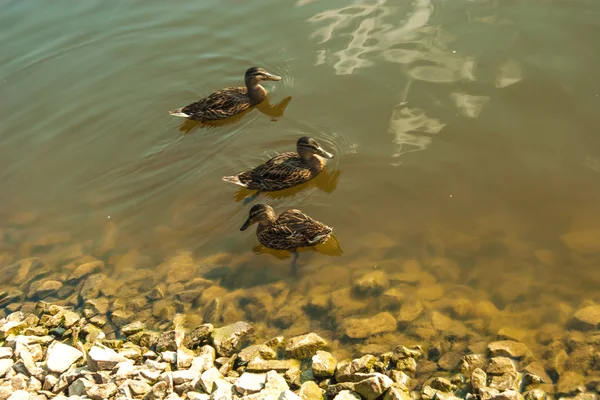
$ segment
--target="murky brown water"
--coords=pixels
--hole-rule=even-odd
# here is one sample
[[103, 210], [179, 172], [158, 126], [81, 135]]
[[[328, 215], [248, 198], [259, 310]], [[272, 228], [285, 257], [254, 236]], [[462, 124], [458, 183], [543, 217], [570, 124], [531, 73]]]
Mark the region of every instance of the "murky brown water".
[[[333, 339], [343, 338], [342, 321], [349, 316], [370, 317], [387, 308], [396, 317], [396, 305], [419, 300], [426, 310], [406, 328], [365, 341], [375, 343], [425, 338], [433, 310], [464, 319], [475, 338], [494, 337], [503, 326], [526, 330], [523, 339], [534, 346], [535, 329], [546, 323], [565, 323], [572, 310], [599, 299], [600, 219], [599, 55], [596, 42], [600, 28], [600, 6], [592, 1], [474, 1], [354, 2], [301, 0], [294, 2], [179, 2], [176, 8], [167, 2], [89, 1], [76, 4], [2, 1], [0, 71], [2, 126], [0, 142], [0, 261], [3, 269], [28, 256], [42, 257], [49, 269], [41, 277], [65, 280], [75, 267], [93, 256], [105, 262], [101, 272], [123, 285], [113, 296], [146, 299], [139, 316], [159, 325], [175, 311], [186, 311], [192, 324], [208, 317], [223, 323], [242, 318], [265, 323], [265, 335], [316, 330]], [[319, 252], [302, 252], [299, 278], [289, 277], [289, 259], [258, 249], [254, 230], [238, 231], [250, 208], [242, 204], [238, 190], [220, 179], [293, 148], [298, 136], [311, 135], [336, 156], [315, 182], [277, 197], [260, 197], [280, 211], [294, 206], [333, 227], [339, 246], [325, 245]], [[228, 125], [209, 129], [169, 116], [166, 111], [184, 105], [222, 87], [241, 83], [245, 69], [255, 64], [283, 77], [282, 82], [269, 82], [270, 104]], [[361, 276], [374, 270], [386, 271], [390, 287], [402, 293], [402, 302], [390, 305], [379, 296], [350, 300], [347, 291]], [[461, 314], [450, 303], [458, 299], [499, 311]], [[309, 302], [319, 293], [326, 297], [324, 309], [312, 309]], [[176, 294], [191, 287], [203, 295], [176, 300]], [[165, 290], [163, 301], [145, 297], [156, 286]], [[52, 297], [68, 298], [78, 289], [77, 282]], [[216, 282], [209, 291], [195, 276]], [[1, 290], [12, 290], [17, 284], [5, 281]], [[29, 288], [27, 284], [18, 300], [26, 301]], [[217, 298], [216, 313], [205, 310]], [[269, 292], [267, 304], [255, 297]], [[176, 256], [185, 269], [171, 266]]]

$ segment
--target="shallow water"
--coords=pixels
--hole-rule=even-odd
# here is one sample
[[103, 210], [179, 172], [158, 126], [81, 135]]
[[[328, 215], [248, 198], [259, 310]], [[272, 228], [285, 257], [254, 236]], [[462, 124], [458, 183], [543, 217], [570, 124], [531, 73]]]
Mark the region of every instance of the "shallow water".
[[[125, 283], [145, 268], [150, 281], [134, 295], [164, 283], [162, 262], [180, 254], [197, 267], [190, 276], [174, 277], [170, 283], [187, 284], [194, 276], [210, 278], [226, 289], [208, 300], [241, 289], [263, 291], [265, 284], [275, 285], [274, 298], [302, 307], [314, 292], [347, 289], [362, 275], [376, 269], [388, 272], [391, 286], [425, 301], [424, 321], [432, 310], [444, 310], [444, 300], [462, 297], [470, 301], [489, 300], [506, 316], [469, 327], [483, 337], [494, 336], [501, 325], [533, 329], [544, 323], [566, 322], [556, 314], [600, 300], [598, 293], [600, 240], [600, 139], [598, 135], [600, 91], [596, 40], [600, 31], [600, 6], [592, 1], [457, 1], [419, 0], [412, 2], [299, 0], [295, 2], [180, 2], [173, 8], [168, 2], [88, 1], [79, 4], [2, 1], [0, 75], [2, 125], [0, 136], [0, 258], [3, 268], [27, 256], [41, 256], [49, 266], [48, 276], [67, 277], [70, 263], [85, 254], [105, 261], [104, 273]], [[310, 135], [335, 156], [325, 173], [309, 185], [274, 196], [258, 197], [281, 211], [294, 206], [333, 227], [339, 247], [332, 242], [317, 251], [300, 253], [300, 277], [289, 277], [289, 258], [258, 249], [254, 229], [239, 232], [250, 208], [239, 200], [245, 195], [220, 179], [294, 148], [298, 136]], [[187, 104], [221, 87], [241, 84], [244, 71], [255, 64], [284, 77], [281, 82], [267, 82], [270, 103], [227, 125], [210, 128], [169, 116], [166, 111]], [[266, 335], [314, 329], [338, 340], [344, 335], [338, 328], [344, 313], [294, 315], [291, 327], [245, 309], [217, 322], [240, 317], [266, 323]], [[369, 317], [384, 309], [376, 296], [351, 310], [349, 316]], [[184, 309], [197, 322], [205, 304], [198, 300]], [[393, 274], [418, 271], [420, 277], [408, 284]], [[443, 289], [441, 297], [422, 294], [438, 283]]]

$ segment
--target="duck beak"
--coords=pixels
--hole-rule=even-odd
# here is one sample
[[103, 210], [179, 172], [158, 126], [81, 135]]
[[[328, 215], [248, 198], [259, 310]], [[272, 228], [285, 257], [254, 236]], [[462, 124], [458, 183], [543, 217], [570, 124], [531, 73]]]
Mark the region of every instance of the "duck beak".
[[283, 78], [282, 77], [266, 72], [262, 73], [264, 74], [266, 80], [275, 81], [279, 81]]
[[317, 155], [321, 156], [327, 159], [331, 159], [334, 158], [334, 155], [326, 151], [320, 147], [318, 147], [317, 150]]
[[245, 230], [249, 227], [251, 223], [250, 218], [248, 218], [245, 223], [241, 226], [240, 231], [244, 231]]

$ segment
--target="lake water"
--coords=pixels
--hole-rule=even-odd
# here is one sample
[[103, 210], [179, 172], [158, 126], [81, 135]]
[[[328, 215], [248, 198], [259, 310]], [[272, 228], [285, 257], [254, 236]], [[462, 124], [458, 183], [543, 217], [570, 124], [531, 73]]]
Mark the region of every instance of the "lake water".
[[[535, 347], [534, 330], [543, 324], [566, 323], [574, 310], [600, 300], [600, 135], [600, 57], [596, 42], [600, 29], [600, 5], [593, 0], [355, 1], [177, 1], [115, 1], [55, 2], [3, 0], [0, 18], [0, 88], [1, 92], [0, 177], [0, 262], [4, 268], [28, 256], [42, 257], [49, 269], [42, 275], [63, 281], [80, 260], [96, 257], [105, 263], [101, 272], [141, 296], [159, 285], [165, 289], [164, 306], [195, 277], [210, 279], [218, 284], [191, 303], [178, 303], [193, 324], [210, 315], [205, 302], [219, 298], [225, 304], [241, 292], [238, 309], [217, 317], [216, 325], [240, 318], [264, 324], [264, 336], [319, 331], [330, 339], [344, 341], [343, 318], [368, 318], [386, 309], [395, 317], [398, 311], [377, 297], [351, 301], [347, 291], [363, 274], [384, 270], [391, 288], [402, 292], [403, 301], [418, 299], [426, 309], [413, 323], [427, 325], [432, 312], [447, 310], [448, 301], [491, 302], [497, 314], [482, 323], [477, 314], [465, 322], [478, 338], [494, 337], [503, 326], [527, 331], [522, 340]], [[294, 207], [333, 227], [336, 239], [316, 251], [300, 253], [298, 278], [289, 276], [290, 257], [258, 248], [254, 228], [239, 232], [251, 206], [239, 201], [245, 194], [220, 179], [293, 149], [298, 137], [311, 136], [335, 156], [321, 177], [298, 190], [257, 198], [279, 211]], [[268, 83], [269, 103], [226, 125], [210, 128], [166, 114], [218, 89], [242, 84], [246, 68], [258, 65], [284, 79]], [[305, 303], [315, 295], [337, 292], [332, 310], [314, 314]], [[366, 344], [427, 337], [407, 334], [401, 324], [397, 332], [366, 340]], [[275, 303], [256, 307], [248, 309], [259, 293], [271, 293]], [[268, 313], [280, 313], [282, 302], [299, 310], [274, 321]], [[166, 314], [147, 312], [148, 321], [159, 324]], [[189, 266], [181, 276], [172, 263]], [[342, 306], [346, 294], [353, 305]], [[60, 301], [60, 292], [47, 298]]]

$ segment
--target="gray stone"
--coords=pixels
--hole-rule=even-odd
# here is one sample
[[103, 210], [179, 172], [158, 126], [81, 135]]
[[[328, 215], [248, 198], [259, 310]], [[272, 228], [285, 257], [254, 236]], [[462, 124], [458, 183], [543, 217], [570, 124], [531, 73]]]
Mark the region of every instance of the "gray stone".
[[259, 374], [244, 372], [236, 381], [234, 384], [234, 387], [238, 394], [244, 395], [256, 393], [262, 390], [265, 386], [266, 374]]
[[247, 371], [252, 372], [267, 372], [272, 370], [279, 372], [284, 372], [292, 368], [299, 368], [301, 363], [297, 360], [263, 360], [258, 357], [249, 362], [246, 368]]
[[69, 396], [81, 396], [86, 395], [87, 391], [92, 387], [94, 383], [89, 381], [88, 379], [82, 378], [78, 378], [69, 386], [68, 390]]
[[200, 372], [206, 371], [214, 366], [216, 355], [214, 348], [208, 345], [204, 345], [198, 352], [198, 354], [192, 361], [190, 369]]
[[491, 375], [501, 375], [507, 373], [516, 373], [516, 369], [514, 363], [510, 358], [504, 357], [492, 357], [488, 365], [486, 372]]
[[352, 391], [348, 390], [341, 390], [334, 398], [334, 400], [361, 400], [361, 399], [360, 395]]
[[475, 393], [477, 393], [478, 392], [480, 388], [487, 386], [487, 375], [481, 368], [477, 368], [472, 372], [471, 379], [471, 384], [473, 388]]
[[98, 384], [94, 385], [86, 391], [87, 396], [93, 400], [104, 400], [109, 398], [113, 396], [117, 391], [117, 387], [114, 383], [110, 383]]
[[324, 351], [319, 350], [312, 358], [312, 370], [315, 377], [320, 378], [325, 378], [333, 376], [335, 372], [335, 368], [337, 364], [336, 360], [331, 353]]
[[136, 321], [122, 327], [121, 332], [126, 336], [130, 336], [132, 335], [140, 332], [146, 330], [146, 325], [140, 321]]
[[352, 339], [362, 339], [383, 333], [396, 331], [397, 325], [396, 319], [388, 312], [382, 312], [370, 318], [352, 318], [346, 319], [342, 325], [343, 332], [348, 337]]
[[380, 373], [374, 373], [372, 376], [359, 382], [355, 384], [354, 390], [362, 396], [367, 400], [374, 400], [378, 398], [384, 394], [387, 390], [387, 389], [393, 385], [393, 381], [388, 377]]
[[71, 346], [58, 342], [54, 342], [48, 347], [47, 356], [47, 361], [46, 361], [48, 369], [53, 372], [62, 373], [68, 369], [74, 363], [82, 357], [83, 353], [79, 350]]
[[278, 398], [281, 394], [283, 392], [289, 389], [289, 387], [286, 382], [285, 379], [274, 371], [269, 371], [266, 375], [265, 385], [264, 390], [260, 393], [265, 397], [260, 397], [261, 399], [265, 399], [271, 396], [274, 398]]
[[375, 271], [367, 274], [358, 279], [354, 285], [354, 289], [358, 292], [364, 294], [378, 294], [386, 290], [389, 286], [389, 282], [386, 273], [383, 271]]
[[192, 381], [197, 378], [200, 374], [198, 371], [190, 370], [176, 370], [178, 371], [173, 371], [171, 374], [171, 378], [173, 382], [173, 384], [177, 385], [181, 385]]
[[178, 329], [174, 330], [168, 331], [160, 335], [156, 344], [156, 351], [159, 353], [166, 351], [172, 351], [176, 352], [179, 347], [182, 343], [185, 336], [184, 332]]
[[[279, 400], [304, 400], [293, 392], [289, 390], [286, 390], [282, 392], [278, 399]], [[323, 399], [321, 398], [322, 399], [317, 399], [319, 400]]]
[[128, 385], [131, 392], [135, 397], [142, 396], [150, 392], [151, 390], [151, 386], [146, 382], [142, 380], [132, 379], [128, 380]]
[[302, 384], [299, 393], [301, 400], [323, 400], [323, 393], [321, 389], [314, 381], [307, 381]]
[[190, 368], [195, 356], [194, 352], [184, 347], [182, 347], [177, 350], [177, 359], [176, 361], [178, 370], [179, 369], [185, 369]]
[[128, 360], [124, 356], [120, 355], [113, 350], [109, 348], [105, 347], [101, 347], [94, 345], [90, 350], [88, 354], [87, 360], [88, 366], [92, 371], [109, 370], [113, 369], [118, 363]]
[[14, 363], [12, 359], [0, 359], [0, 379], [4, 377], [11, 368], [13, 367]]
[[302, 359], [311, 358], [317, 351], [327, 347], [327, 343], [325, 340], [315, 333], [312, 332], [304, 335], [294, 337], [289, 340], [285, 349], [286, 356], [290, 358]]
[[161, 354], [161, 359], [166, 362], [172, 364], [176, 364], [177, 362], [177, 352], [173, 351], [163, 351]]
[[264, 360], [271, 360], [276, 358], [277, 354], [271, 347], [261, 344], [249, 346], [241, 350], [238, 356], [238, 363], [241, 365], [245, 365], [249, 363], [253, 358], [259, 357]]
[[254, 331], [251, 325], [243, 321], [239, 321], [235, 323], [215, 330], [211, 334], [213, 344], [217, 353], [222, 356], [230, 356], [241, 347], [241, 346], [249, 337]]
[[203, 372], [200, 377], [200, 382], [205, 392], [210, 394], [214, 392], [217, 388], [222, 387], [231, 389], [231, 383], [227, 382], [217, 368], [213, 367], [208, 370]]

